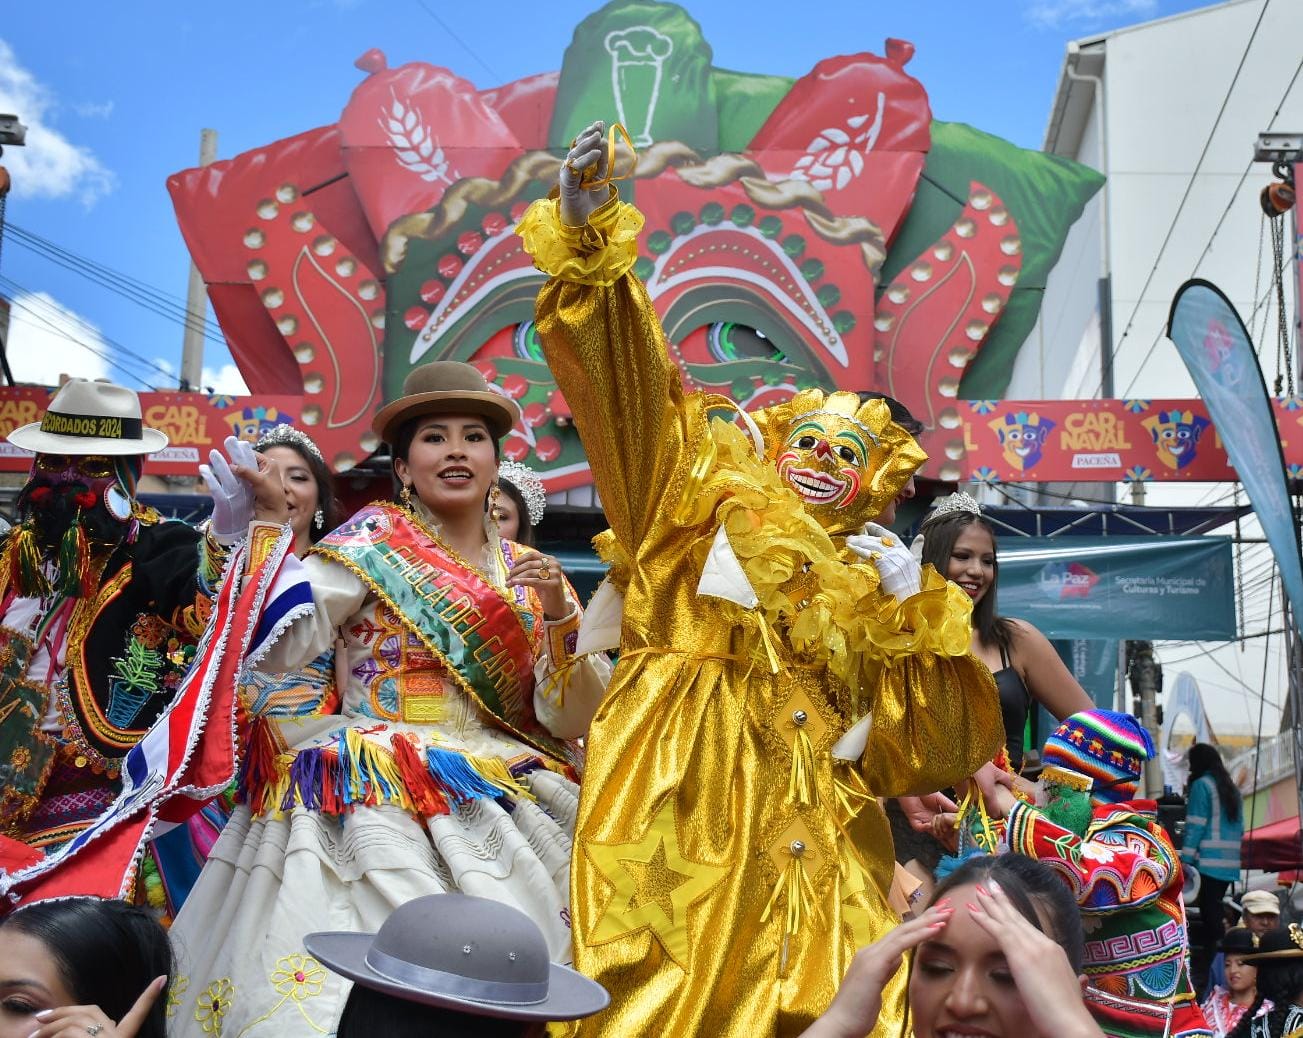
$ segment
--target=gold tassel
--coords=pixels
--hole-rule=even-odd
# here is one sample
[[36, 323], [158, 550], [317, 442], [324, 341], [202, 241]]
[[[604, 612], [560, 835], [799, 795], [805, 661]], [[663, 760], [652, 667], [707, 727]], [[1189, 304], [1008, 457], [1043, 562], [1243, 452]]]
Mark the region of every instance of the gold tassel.
[[780, 897], [784, 900], [785, 915], [780, 963], [780, 975], [786, 975], [790, 941], [799, 932], [803, 918], [820, 917], [812, 885], [803, 865], [804, 845], [794, 840], [789, 861], [777, 882], [761, 918], [761, 922], [767, 922]]
[[769, 670], [772, 675], [777, 675], [780, 670], [778, 658], [772, 640], [768, 622], [762, 613], [756, 612], [752, 614], [756, 621], [759, 634], [767, 656]]
[[580, 656], [571, 656], [565, 663], [545, 675], [540, 690], [541, 695], [559, 709], [564, 708], [566, 694], [571, 683], [575, 666], [586, 657]]
[[833, 784], [839, 809], [839, 817], [845, 821], [855, 818], [863, 807], [872, 797], [860, 772], [854, 766], [834, 767]]
[[799, 807], [810, 807], [817, 806], [819, 801], [815, 778], [815, 764], [813, 748], [804, 726], [797, 726], [795, 735], [789, 779], [788, 800], [794, 802]]

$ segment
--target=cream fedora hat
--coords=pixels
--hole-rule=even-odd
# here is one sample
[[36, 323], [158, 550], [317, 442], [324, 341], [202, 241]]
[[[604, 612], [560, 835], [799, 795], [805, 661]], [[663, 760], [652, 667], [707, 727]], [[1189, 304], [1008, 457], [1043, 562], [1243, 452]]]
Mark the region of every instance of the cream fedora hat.
[[41, 421], [16, 428], [7, 437], [8, 441], [19, 448], [43, 454], [124, 456], [150, 454], [165, 448], [170, 440], [163, 432], [144, 426], [139, 396], [132, 390], [101, 380], [71, 378], [55, 393]]
[[384, 441], [392, 445], [404, 422], [413, 417], [435, 414], [472, 414], [485, 418], [494, 437], [500, 439], [505, 436], [520, 417], [519, 408], [513, 400], [491, 388], [481, 372], [471, 364], [457, 361], [434, 361], [414, 368], [407, 376], [403, 385], [403, 395], [382, 408], [373, 418], [373, 431]]

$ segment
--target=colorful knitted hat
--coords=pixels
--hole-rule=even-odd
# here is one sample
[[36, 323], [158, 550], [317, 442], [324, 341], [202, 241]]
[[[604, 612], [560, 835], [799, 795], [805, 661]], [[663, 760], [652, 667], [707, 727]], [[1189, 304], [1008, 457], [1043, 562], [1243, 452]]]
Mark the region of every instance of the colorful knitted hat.
[[1091, 710], [1075, 713], [1065, 720], [1046, 741], [1042, 755], [1045, 767], [1044, 777], [1052, 777], [1051, 769], [1059, 769], [1090, 778], [1092, 800], [1105, 803], [1118, 803], [1132, 799], [1136, 793], [1144, 762], [1154, 756], [1155, 749], [1150, 735], [1133, 715], [1107, 710]]

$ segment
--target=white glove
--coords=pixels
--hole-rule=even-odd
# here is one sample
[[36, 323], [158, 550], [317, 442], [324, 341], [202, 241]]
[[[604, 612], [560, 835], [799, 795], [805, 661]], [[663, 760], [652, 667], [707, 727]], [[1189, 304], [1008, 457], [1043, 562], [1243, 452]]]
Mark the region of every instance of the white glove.
[[232, 463], [257, 472], [258, 466], [256, 453], [248, 442], [230, 436], [223, 442], [231, 462], [219, 450], [210, 451], [210, 465], [200, 465], [199, 470], [214, 499], [213, 515], [210, 528], [213, 535], [220, 543], [229, 545], [244, 536], [254, 516], [254, 494], [250, 486], [236, 476], [230, 467]]
[[899, 537], [878, 524], [870, 523], [865, 526], [866, 534], [847, 537], [847, 546], [858, 555], [872, 562], [878, 571], [883, 589], [901, 602], [921, 591], [921, 566]]
[[606, 176], [607, 154], [603, 139], [605, 124], [599, 121], [589, 125], [575, 140], [559, 172], [559, 206], [562, 223], [570, 227], [582, 227], [587, 224], [589, 216], [610, 198], [609, 187], [592, 190], [581, 186], [585, 171], [592, 167], [597, 175], [589, 179], [601, 180]]

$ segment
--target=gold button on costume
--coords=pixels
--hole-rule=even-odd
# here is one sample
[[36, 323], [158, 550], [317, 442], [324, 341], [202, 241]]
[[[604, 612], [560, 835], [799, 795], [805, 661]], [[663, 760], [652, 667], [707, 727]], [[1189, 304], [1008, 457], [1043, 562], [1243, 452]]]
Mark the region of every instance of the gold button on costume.
[[[574, 414], [611, 529], [598, 544], [624, 597], [620, 663], [590, 729], [572, 869], [575, 965], [611, 992], [611, 1008], [578, 1025], [582, 1035], [705, 1035], [722, 1038], [799, 1034], [827, 1006], [856, 949], [880, 936], [895, 920], [887, 901], [893, 870], [892, 836], [876, 797], [932, 792], [973, 772], [997, 753], [1005, 738], [994, 685], [986, 668], [968, 656], [970, 603], [963, 593], [926, 568], [921, 592], [900, 603], [881, 589], [876, 568], [847, 550], [843, 542], [897, 494], [924, 457], [879, 401], [861, 406], [854, 394], [807, 391], [754, 417], [762, 443], [716, 412], [728, 402], [683, 392], [649, 298], [631, 271], [642, 216], [613, 196], [581, 229], [561, 225], [555, 200], [535, 202], [519, 229], [538, 266], [552, 276], [537, 301], [537, 326], [548, 362]], [[871, 712], [866, 748], [858, 760], [836, 761], [830, 752], [854, 722]], [[900, 980], [888, 989], [882, 1023], [900, 1024]]]

